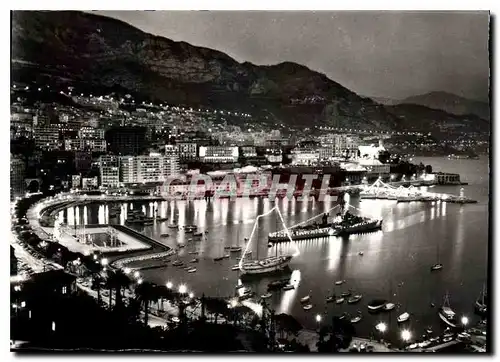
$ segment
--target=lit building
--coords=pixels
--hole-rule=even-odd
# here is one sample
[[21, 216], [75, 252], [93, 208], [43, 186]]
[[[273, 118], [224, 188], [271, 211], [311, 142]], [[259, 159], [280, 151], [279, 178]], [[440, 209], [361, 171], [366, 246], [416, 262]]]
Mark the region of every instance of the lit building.
[[246, 158], [255, 157], [257, 156], [256, 146], [242, 146], [241, 149], [241, 156]]
[[40, 149], [45, 150], [56, 150], [60, 148], [59, 137], [59, 129], [58, 125], [49, 125], [51, 126], [35, 127], [33, 130], [33, 137], [35, 141], [35, 146]]
[[82, 179], [81, 175], [72, 175], [71, 181], [72, 180], [71, 184], [71, 188], [73, 189], [77, 189], [81, 188], [82, 180]]
[[178, 155], [181, 162], [188, 161], [196, 160], [197, 158], [197, 153], [198, 149], [197, 147], [197, 143], [193, 142], [178, 142], [177, 145]]
[[381, 139], [378, 146], [372, 145], [374, 144], [367, 146], [358, 146], [360, 158], [363, 159], [373, 159], [378, 160], [380, 153], [386, 151], [385, 146], [384, 148], [383, 144]]
[[200, 161], [207, 163], [233, 163], [238, 161], [239, 153], [238, 147], [234, 146], [203, 146], [199, 148]]
[[15, 156], [11, 156], [10, 165], [10, 196], [11, 200], [18, 196], [24, 195], [25, 191], [25, 162], [20, 158]]
[[307, 166], [312, 165], [317, 163], [319, 159], [319, 153], [317, 150], [308, 148], [304, 149], [303, 149], [298, 148], [291, 151], [292, 155], [292, 164], [295, 165], [303, 165]]
[[320, 147], [318, 150], [318, 154], [319, 160], [328, 160], [334, 157], [335, 155], [335, 149], [332, 147]]
[[119, 186], [119, 182], [120, 178], [119, 179], [120, 171], [119, 173], [120, 159], [116, 156], [102, 156], [99, 158], [100, 176], [100, 185], [103, 187], [109, 187], [111, 188]]
[[98, 187], [98, 178], [96, 177], [92, 177], [90, 178], [82, 178], [82, 189], [85, 190], [90, 190], [97, 189]]
[[333, 141], [335, 152], [335, 156], [348, 156], [352, 158], [357, 158], [358, 149], [360, 142], [359, 136], [353, 135], [339, 134], [337, 135], [333, 135]]
[[178, 159], [177, 156], [165, 156], [153, 153], [148, 156], [122, 156], [120, 161], [121, 181], [126, 184], [131, 183], [142, 183], [165, 182], [168, 177], [179, 173]]
[[106, 152], [106, 141], [103, 139], [86, 139], [79, 138], [75, 139], [65, 139], [65, 151], [80, 151], [87, 150], [93, 152]]

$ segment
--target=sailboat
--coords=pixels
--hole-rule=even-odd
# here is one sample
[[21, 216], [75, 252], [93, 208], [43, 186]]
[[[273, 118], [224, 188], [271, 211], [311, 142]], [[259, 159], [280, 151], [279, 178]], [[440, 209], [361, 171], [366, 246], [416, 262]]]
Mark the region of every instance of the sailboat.
[[[213, 259], [214, 262], [220, 261], [224, 259], [225, 257], [226, 256], [222, 253], [221, 253], [222, 255], [215, 257]], [[222, 244], [222, 239], [221, 241], [221, 246]]]
[[[243, 262], [241, 266], [241, 271], [242, 275], [258, 275], [263, 274], [274, 273], [286, 269], [292, 259], [293, 255], [278, 255], [278, 248], [276, 248], [276, 255], [274, 256], [259, 259], [259, 248], [257, 245], [256, 251], [257, 255], [255, 260], [251, 260], [247, 262]], [[243, 253], [242, 259], [243, 261], [248, 253]]]
[[[242, 247], [240, 246], [234, 245], [230, 245], [232, 246], [227, 246], [223, 248], [231, 252], [238, 252], [242, 250]], [[238, 228], [237, 236], [236, 240], [239, 241], [239, 230]]]
[[485, 285], [483, 285], [483, 288], [478, 298], [475, 302], [475, 309], [476, 313], [481, 314], [485, 314], [487, 311], [487, 306], [486, 299], [487, 295]]
[[440, 243], [438, 238], [437, 245], [437, 249], [436, 247], [437, 253], [437, 262], [432, 266], [431, 267], [431, 272], [434, 271], [438, 271], [442, 269], [443, 268], [443, 264], [440, 263], [439, 252], [440, 252], [439, 245]]
[[456, 327], [456, 315], [454, 311], [450, 308], [449, 297], [447, 293], [444, 298], [444, 301], [442, 307], [438, 309], [438, 314], [441, 320], [451, 327]]

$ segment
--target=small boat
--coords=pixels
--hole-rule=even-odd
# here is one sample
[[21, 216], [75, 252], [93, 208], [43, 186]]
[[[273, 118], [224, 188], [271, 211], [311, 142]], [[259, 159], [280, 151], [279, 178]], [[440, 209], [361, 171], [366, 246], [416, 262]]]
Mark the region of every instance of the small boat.
[[190, 260], [190, 263], [198, 263], [199, 261], [199, 259], [197, 258], [193, 258], [195, 259]]
[[286, 291], [295, 289], [294, 285], [290, 284], [285, 285], [282, 289], [282, 290]]
[[457, 322], [456, 321], [456, 315], [454, 311], [450, 308], [449, 297], [447, 293], [444, 298], [444, 301], [442, 307], [438, 309], [438, 314], [441, 320], [451, 327], [456, 327]]
[[239, 295], [239, 300], [242, 301], [250, 298], [254, 296], [255, 294], [254, 292], [250, 291], [245, 291], [240, 297]]
[[384, 307], [385, 312], [386, 311], [390, 311], [394, 309], [396, 305], [395, 304], [395, 303], [388, 302], [390, 303], [386, 303]]
[[386, 303], [386, 300], [382, 299], [375, 299], [369, 302], [367, 307], [370, 312], [377, 312], [381, 310], [385, 307]]
[[342, 285], [343, 283], [343, 281], [341, 280], [339, 280], [335, 282], [335, 285]]
[[269, 242], [268, 245], [269, 248], [273, 247], [273, 243]]
[[200, 237], [204, 235], [202, 232], [195, 232], [194, 234], [193, 232], [193, 237]]
[[182, 266], [183, 264], [183, 262], [179, 260], [175, 260], [172, 264], [174, 266]]
[[312, 304], [306, 304], [308, 305], [303, 305], [303, 309], [307, 311], [308, 310], [312, 309], [313, 305], [312, 307]]
[[170, 224], [169, 223], [168, 228], [174, 229], [178, 229], [178, 225], [176, 224]]
[[431, 268], [431, 271], [437, 271], [442, 269], [443, 268], [443, 264], [439, 263], [436, 263], [438, 264], [434, 264]]
[[339, 298], [337, 298], [335, 302], [337, 303], [335, 304], [342, 304], [344, 302], [345, 298], [341, 297]]
[[306, 303], [310, 301], [310, 295], [308, 295], [300, 299], [301, 304], [302, 303]]
[[196, 255], [200, 252], [196, 251], [191, 251], [189, 252], [188, 253], [188, 254], [192, 255]]
[[231, 270], [233, 271], [237, 271], [241, 269], [240, 268], [239, 265], [236, 265], [232, 266]]
[[432, 303], [430, 303], [431, 308], [434, 308], [435, 307], [435, 303], [430, 302]]
[[224, 256], [219, 256], [221, 257], [214, 257], [213, 260], [215, 262], [220, 261], [224, 259]]
[[280, 289], [287, 285], [288, 283], [288, 279], [284, 279], [280, 280], [269, 282], [267, 287], [269, 291], [270, 290]]
[[432, 327], [428, 327], [426, 330], [427, 335], [428, 334], [432, 334], [433, 332]]
[[351, 291], [345, 291], [347, 292], [342, 292], [341, 295], [343, 297], [347, 297], [351, 295]]
[[178, 244], [178, 246], [177, 244], [178, 248], [184, 248], [185, 246], [185, 244]]
[[397, 317], [397, 322], [400, 323], [406, 322], [410, 317], [409, 313], [405, 312], [403, 313]]
[[191, 242], [194, 240], [191, 238], [190, 238], [186, 241]]
[[349, 315], [345, 312], [337, 318], [340, 320], [343, 320], [347, 318], [348, 316]]
[[363, 251], [361, 251], [358, 253], [359, 256], [363, 256], [364, 255]]
[[186, 271], [189, 273], [193, 273], [197, 271], [197, 269], [195, 268], [191, 268]]
[[230, 258], [230, 254], [226, 254], [222, 256], [223, 259], [227, 259]]
[[359, 314], [358, 315], [350, 320], [350, 322], [354, 324], [354, 323], [358, 323], [362, 318], [362, 316], [363, 315]]
[[164, 237], [168, 237], [171, 235], [167, 233], [164, 233], [159, 236]]
[[271, 293], [267, 293], [263, 295], [261, 295], [262, 300], [263, 299], [267, 299], [271, 297], [272, 295]]
[[238, 252], [242, 250], [242, 247], [238, 246], [227, 246], [223, 249], [225, 249], [231, 252]]
[[358, 303], [362, 298], [362, 295], [358, 294], [356, 295], [355, 295], [348, 299], [347, 303], [352, 304]]

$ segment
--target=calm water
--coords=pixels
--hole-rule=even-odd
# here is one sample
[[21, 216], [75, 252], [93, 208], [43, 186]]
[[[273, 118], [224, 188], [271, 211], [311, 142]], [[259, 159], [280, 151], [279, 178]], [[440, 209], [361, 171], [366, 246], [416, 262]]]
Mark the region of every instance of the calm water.
[[[382, 320], [390, 325], [386, 337], [397, 343], [400, 331], [395, 318], [406, 310], [412, 316], [407, 326], [415, 336], [423, 334], [428, 325], [436, 331], [443, 328], [437, 315], [437, 308], [442, 302], [444, 294], [449, 293], [451, 305], [458, 315], [466, 315], [474, 321], [473, 304], [486, 281], [487, 273], [489, 172], [487, 159], [475, 160], [447, 160], [443, 158], [422, 158], [415, 161], [433, 165], [433, 170], [460, 173], [462, 181], [470, 183], [464, 187], [465, 195], [478, 200], [478, 204], [464, 205], [437, 203], [397, 203], [393, 201], [349, 199], [349, 203], [358, 209], [357, 214], [385, 219], [382, 231], [361, 235], [352, 235], [347, 239], [332, 237], [277, 245], [278, 251], [294, 253], [297, 247], [301, 254], [291, 262], [291, 279], [298, 287], [293, 291], [275, 292], [269, 301], [278, 313], [292, 313], [305, 327], [316, 328], [315, 315], [321, 313], [331, 316], [345, 312], [354, 314], [361, 309], [364, 318], [356, 325], [357, 333], [363, 337], [375, 332], [374, 325]], [[243, 239], [250, 236], [256, 216], [270, 210], [275, 204], [272, 200], [256, 199], [223, 200], [210, 203], [202, 200], [192, 202], [178, 201], [144, 204], [123, 204], [120, 222], [124, 222], [127, 208], [141, 208], [150, 216], [156, 208], [159, 215], [168, 216], [170, 221], [143, 228], [144, 233], [170, 246], [180, 243], [187, 244], [178, 257], [186, 262], [193, 258], [188, 252], [197, 250], [200, 254], [196, 273], [189, 274], [172, 266], [142, 271], [143, 277], [161, 285], [170, 280], [175, 284], [185, 283], [195, 294], [230, 296], [234, 295], [239, 273], [229, 270], [239, 256], [237, 252], [229, 259], [214, 264], [212, 258], [223, 254], [223, 246], [246, 244]], [[304, 221], [335, 206], [333, 200], [298, 202], [284, 199], [277, 202], [288, 226]], [[277, 247], [267, 248], [267, 233], [281, 228], [277, 221], [277, 217], [275, 213], [260, 219], [251, 246], [254, 256], [274, 255]], [[67, 210], [67, 220], [70, 225], [77, 219], [79, 223], [104, 223], [108, 221], [106, 206], [91, 205]], [[333, 292], [338, 293], [350, 289], [363, 295], [362, 301], [354, 305], [326, 304], [325, 298]], [[372, 298], [384, 298], [401, 304], [401, 308], [385, 314], [369, 315], [366, 306]], [[196, 224], [201, 231], [209, 231], [205, 240], [187, 241], [192, 235], [166, 227], [171, 220], [176, 220], [180, 225]], [[266, 277], [246, 284], [259, 295], [266, 292], [267, 283], [278, 277]], [[436, 186], [427, 190], [434, 192], [458, 194], [461, 186]], [[299, 298], [311, 294], [312, 309], [307, 312], [302, 309]], [[439, 259], [444, 265], [443, 271], [431, 273], [429, 268]], [[335, 280], [347, 280], [343, 286], [334, 286]], [[160, 238], [161, 233], [170, 233], [170, 238]], [[429, 307], [432, 301], [436, 304], [436, 308]]]

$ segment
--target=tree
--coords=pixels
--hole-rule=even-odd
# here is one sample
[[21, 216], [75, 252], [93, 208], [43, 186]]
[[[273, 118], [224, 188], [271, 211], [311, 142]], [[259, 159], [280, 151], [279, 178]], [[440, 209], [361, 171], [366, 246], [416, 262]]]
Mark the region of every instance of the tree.
[[425, 167], [425, 171], [427, 174], [431, 174], [433, 170], [431, 165], [426, 165]]
[[113, 288], [115, 291], [115, 306], [117, 307], [121, 307], [122, 305], [122, 293], [121, 293], [123, 288], [127, 288], [131, 283], [131, 281], [128, 276], [124, 274], [121, 270], [117, 270], [109, 274], [110, 283]]
[[144, 306], [144, 323], [146, 327], [148, 325], [149, 309], [149, 305], [155, 293], [154, 288], [155, 290], [155, 285], [149, 282], [144, 282], [137, 285], [135, 291], [137, 300]]

